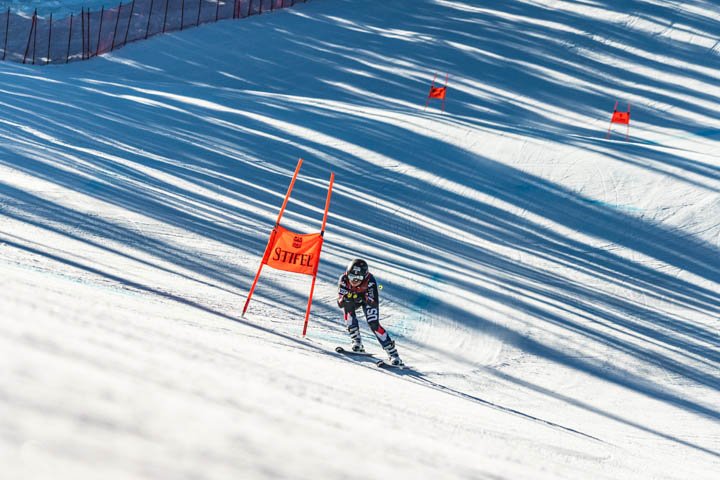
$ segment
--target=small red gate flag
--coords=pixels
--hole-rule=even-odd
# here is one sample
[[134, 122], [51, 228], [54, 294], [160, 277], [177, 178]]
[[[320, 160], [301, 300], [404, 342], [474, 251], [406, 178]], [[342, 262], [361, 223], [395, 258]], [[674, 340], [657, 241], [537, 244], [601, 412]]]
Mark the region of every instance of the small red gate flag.
[[614, 111], [612, 117], [611, 122], [614, 123], [625, 124], [629, 124], [630, 120], [630, 112], [624, 112]]
[[447, 81], [450, 74], [446, 73], [445, 85], [436, 87], [435, 85], [435, 81], [437, 77], [437, 72], [436, 72], [431, 85], [427, 98], [425, 108], [426, 109], [431, 99], [438, 99], [442, 101], [442, 110], [444, 113], [445, 107], [445, 103], [447, 87]]
[[626, 140], [629, 138], [630, 118], [630, 104], [628, 103], [627, 111], [618, 111], [618, 101], [616, 101], [608, 130], [606, 137], [608, 140], [610, 137], [613, 122], [614, 123], [627, 125], [627, 130], [625, 138]]
[[429, 94], [429, 98], [432, 98], [444, 100], [446, 95], [446, 87], [432, 87], [430, 90]]

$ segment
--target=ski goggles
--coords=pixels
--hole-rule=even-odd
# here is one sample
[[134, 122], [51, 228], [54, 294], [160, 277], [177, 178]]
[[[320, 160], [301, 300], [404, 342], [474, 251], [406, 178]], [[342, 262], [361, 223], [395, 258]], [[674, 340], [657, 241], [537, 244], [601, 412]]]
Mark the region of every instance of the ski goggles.
[[361, 282], [364, 278], [364, 276], [362, 275], [352, 274], [348, 274], [348, 280], [351, 282]]

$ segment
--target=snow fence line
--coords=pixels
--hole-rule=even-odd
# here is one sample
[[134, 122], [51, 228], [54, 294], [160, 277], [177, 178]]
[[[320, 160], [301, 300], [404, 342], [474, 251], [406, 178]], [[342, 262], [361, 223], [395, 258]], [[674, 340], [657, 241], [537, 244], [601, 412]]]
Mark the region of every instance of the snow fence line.
[[93, 11], [84, 8], [80, 13], [57, 19], [39, 17], [37, 11], [31, 16], [11, 12], [10, 7], [0, 15], [0, 59], [36, 65], [59, 64], [88, 59], [112, 51], [129, 43], [162, 33], [176, 31], [226, 19], [238, 19], [261, 14], [307, 2], [307, 0], [133, 0], [114, 7]]

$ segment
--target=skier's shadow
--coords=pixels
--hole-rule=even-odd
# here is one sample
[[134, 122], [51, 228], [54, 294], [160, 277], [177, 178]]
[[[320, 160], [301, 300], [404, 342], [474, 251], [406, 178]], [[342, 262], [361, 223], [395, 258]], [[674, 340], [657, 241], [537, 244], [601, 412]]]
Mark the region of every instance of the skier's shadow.
[[403, 377], [407, 381], [450, 395], [467, 400], [480, 405], [498, 410], [536, 422], [571, 434], [580, 436], [603, 443], [608, 443], [601, 439], [572, 428], [568, 427], [507, 407], [485, 400], [481, 398], [436, 382], [427, 377], [426, 375], [410, 367], [405, 367], [404, 369], [392, 368], [385, 368], [381, 370]]
[[334, 352], [326, 352], [329, 354], [343, 359], [349, 362], [357, 364], [362, 367], [382, 372], [386, 372], [405, 377], [411, 377], [424, 378], [423, 374], [415, 370], [410, 366], [406, 366], [402, 368], [388, 366], [380, 367], [376, 364], [381, 360], [387, 359], [381, 355], [374, 354], [370, 355], [351, 355]]
[[379, 367], [375, 365], [376, 368], [382, 371], [387, 372], [391, 374], [403, 377], [415, 377], [419, 379], [425, 379], [425, 375], [418, 371], [414, 370], [412, 366], [406, 366], [401, 369], [401, 368], [386, 366], [388, 367]]

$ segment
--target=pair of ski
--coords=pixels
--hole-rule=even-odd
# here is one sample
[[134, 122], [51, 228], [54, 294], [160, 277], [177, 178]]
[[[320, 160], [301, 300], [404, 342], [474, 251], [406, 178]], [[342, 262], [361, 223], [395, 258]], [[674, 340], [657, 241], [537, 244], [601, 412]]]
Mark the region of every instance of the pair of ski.
[[[337, 353], [353, 356], [364, 356], [371, 357], [375, 354], [368, 352], [356, 352], [345, 348], [341, 346], [334, 348]], [[376, 362], [376, 366], [380, 368], [388, 368], [403, 369], [407, 367], [403, 364], [399, 365], [394, 365], [385, 360], [380, 360]]]

